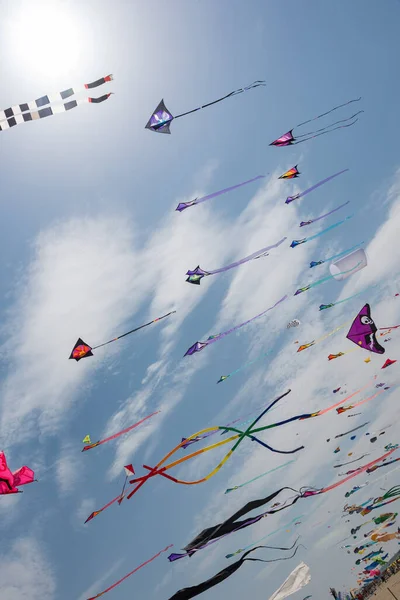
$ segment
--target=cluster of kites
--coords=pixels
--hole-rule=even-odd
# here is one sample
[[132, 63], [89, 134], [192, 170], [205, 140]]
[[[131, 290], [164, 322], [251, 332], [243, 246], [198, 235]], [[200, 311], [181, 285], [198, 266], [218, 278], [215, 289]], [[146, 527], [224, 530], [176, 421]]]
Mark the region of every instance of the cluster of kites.
[[[340, 391], [341, 399], [312, 413], [300, 413], [273, 423], [261, 423], [262, 419], [277, 408], [279, 401], [290, 394], [290, 389], [268, 404], [251, 413], [226, 424], [207, 427], [183, 439], [152, 467], [143, 464], [144, 474], [137, 475], [132, 464], [124, 466], [125, 479], [121, 492], [87, 517], [87, 524], [114, 504], [129, 500], [148, 482], [161, 477], [175, 484], [192, 485], [203, 483], [219, 472], [243, 442], [250, 440], [270, 452], [281, 454], [296, 454], [304, 449], [302, 445], [292, 448], [275, 448], [259, 436], [263, 432], [296, 421], [301, 422], [321, 417], [332, 411], [339, 415], [352, 410], [383, 394], [392, 387], [383, 382], [376, 384], [377, 375], [368, 377], [365, 385], [351, 394]], [[400, 460], [391, 456], [398, 450], [398, 444], [386, 444], [384, 454], [354, 469], [338, 474], [339, 480], [323, 488], [305, 487], [297, 490], [287, 486], [247, 503], [223, 522], [208, 526], [184, 547], [182, 553], [169, 553], [168, 560], [172, 562], [190, 557], [232, 534], [309, 498], [327, 493], [364, 473], [369, 475]], [[192, 356], [278, 307], [291, 296], [296, 296], [330, 280], [342, 281], [367, 266], [367, 258], [361, 242], [330, 257], [319, 258], [310, 262], [309, 269], [329, 262], [330, 275], [293, 288], [273, 305], [249, 319], [203, 341], [197, 341], [185, 351], [184, 357]], [[78, 92], [95, 89], [112, 81], [112, 74], [91, 83], [75, 87], [0, 111], [0, 132], [25, 123], [68, 111], [83, 104], [100, 104], [111, 97], [110, 91], [98, 97], [73, 98]], [[242, 555], [207, 580], [177, 591], [169, 600], [188, 600], [220, 584], [248, 562], [270, 563], [293, 558], [302, 546], [297, 539], [290, 548], [260, 545], [264, 539], [292, 525], [299, 526], [304, 515], [298, 515], [292, 521], [246, 547], [237, 549], [226, 555], [226, 560]], [[365, 352], [365, 362], [369, 363], [371, 354], [384, 355], [385, 349], [376, 338], [378, 333], [388, 341], [388, 335], [400, 325], [378, 328], [371, 315], [371, 306], [367, 303], [358, 312], [350, 323], [344, 323], [320, 338], [299, 344], [297, 352], [302, 352], [347, 327], [346, 339]], [[206, 270], [198, 265], [186, 273], [188, 283], [200, 285], [202, 279], [238, 268], [250, 261], [268, 257], [270, 253], [286, 243], [293, 249], [319, 237], [348, 222], [354, 216], [350, 214], [319, 232], [290, 242], [286, 236], [228, 265]], [[335, 107], [294, 127], [269, 144], [277, 148], [295, 145], [355, 124], [362, 110], [306, 132], [302, 128], [329, 115], [361, 100], [357, 98]], [[373, 544], [381, 544], [400, 538], [400, 530], [385, 531], [396, 524], [397, 514], [389, 511], [351, 528], [350, 536], [357, 540], [353, 552], [361, 556]], [[145, 125], [146, 129], [156, 133], [170, 134], [172, 121], [191, 114], [243, 93], [266, 85], [265, 81], [255, 81], [249, 86], [235, 90], [218, 99], [174, 116], [161, 100]], [[210, 472], [193, 481], [183, 480], [174, 475], [174, 467], [228, 444], [228, 451]], [[8, 467], [5, 454], [0, 452], [0, 495], [20, 493], [20, 487], [34, 481], [34, 472], [25, 465], [13, 473]], [[172, 311], [111, 339], [92, 346], [79, 337], [68, 358], [78, 361], [92, 356], [94, 351], [169, 317], [176, 312]], [[298, 591], [311, 581], [310, 569], [304, 562], [300, 562], [269, 600], [280, 600]], [[394, 486], [382, 496], [357, 505], [345, 505], [342, 515], [365, 515], [400, 499], [400, 486]], [[356, 559], [356, 566], [364, 564], [358, 580], [360, 586], [377, 576], [388, 555], [381, 548]], [[179, 203], [175, 210], [180, 212], [265, 178], [266, 174], [257, 176], [189, 202]], [[92, 442], [90, 434], [85, 436], [82, 452], [86, 452], [128, 433], [157, 415], [159, 410], [107, 438]], [[289, 205], [347, 172], [347, 168], [322, 179], [303, 191], [286, 198], [285, 204]], [[104, 590], [88, 600], [94, 600], [109, 592], [135, 573], [170, 549], [170, 544]], [[226, 490], [224, 494], [230, 494], [273, 472], [295, 462], [291, 460]], [[319, 216], [302, 220], [298, 226], [302, 229], [330, 216], [348, 205], [348, 201]], [[222, 375], [217, 383], [221, 383], [271, 353], [263, 352], [258, 357], [226, 375]], [[301, 173], [295, 164], [278, 178], [282, 180], [298, 179]], [[270, 559], [260, 558], [262, 549], [293, 553]], [[188, 448], [218, 434], [219, 440], [188, 453]], [[361, 294], [366, 290], [339, 301], [320, 305], [319, 311], [330, 309]], [[346, 491], [344, 495], [347, 499], [368, 485], [368, 480]], [[367, 426], [367, 422], [335, 436], [341, 439]], [[361, 544], [357, 537], [358, 533], [368, 522], [373, 529], [363, 534], [365, 542]], [[332, 466], [339, 468], [363, 460], [367, 453], [359, 457]], [[301, 322], [295, 317], [287, 323], [287, 330], [301, 328]], [[327, 357], [328, 361], [336, 360], [349, 352], [340, 351]], [[373, 393], [357, 401], [351, 400], [371, 387]], [[389, 357], [380, 367], [385, 370], [397, 361]], [[385, 431], [370, 434], [370, 442], [374, 443]], [[290, 498], [283, 499], [285, 490], [291, 491]], [[342, 546], [350, 553], [354, 544]], [[262, 511], [255, 516], [248, 514], [258, 509]], [[337, 454], [342, 451], [338, 445], [333, 452]], [[340, 386], [332, 392], [339, 394]]]

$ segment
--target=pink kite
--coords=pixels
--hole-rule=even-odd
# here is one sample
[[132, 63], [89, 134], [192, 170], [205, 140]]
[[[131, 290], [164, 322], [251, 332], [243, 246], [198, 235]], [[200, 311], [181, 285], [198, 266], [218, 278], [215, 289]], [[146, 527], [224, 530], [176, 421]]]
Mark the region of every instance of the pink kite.
[[25, 485], [34, 481], [34, 471], [27, 466], [23, 466], [13, 473], [12, 473], [8, 467], [5, 455], [3, 451], [0, 452], [0, 495], [19, 493], [23, 492], [17, 488], [20, 486]]

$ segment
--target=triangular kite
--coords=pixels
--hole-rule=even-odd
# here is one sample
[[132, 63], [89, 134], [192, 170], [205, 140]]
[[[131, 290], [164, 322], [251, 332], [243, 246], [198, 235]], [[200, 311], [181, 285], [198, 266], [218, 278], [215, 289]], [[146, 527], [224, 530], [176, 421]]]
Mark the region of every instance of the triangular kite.
[[81, 441], [84, 443], [91, 443], [91, 440], [90, 435], [88, 435]]
[[388, 367], [395, 363], [396, 362], [398, 361], [396, 360], [387, 359], [384, 364], [381, 368], [383, 369]]
[[69, 358], [70, 359], [75, 359], [77, 362], [83, 358], [90, 356], [93, 356], [92, 349], [89, 345], [88, 345], [80, 338], [79, 337], [73, 349]]
[[128, 477], [135, 474], [135, 472], [132, 464], [124, 466], [124, 469], [127, 477]]
[[351, 341], [364, 349], [380, 354], [385, 353], [385, 349], [377, 342], [376, 336], [377, 328], [372, 318], [369, 304], [367, 303], [359, 312], [352, 324], [346, 337]]
[[297, 165], [293, 167], [280, 176], [279, 179], [288, 179], [297, 178], [300, 174], [300, 173], [297, 168]]

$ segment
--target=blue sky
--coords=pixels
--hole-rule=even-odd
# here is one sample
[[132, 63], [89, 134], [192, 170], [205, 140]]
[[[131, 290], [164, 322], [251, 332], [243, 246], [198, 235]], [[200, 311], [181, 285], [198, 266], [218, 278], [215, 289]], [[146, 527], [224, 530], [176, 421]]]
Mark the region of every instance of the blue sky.
[[[336, 480], [333, 460], [369, 452], [371, 460], [381, 454], [384, 444], [397, 442], [396, 389], [363, 406], [361, 417], [332, 414], [277, 430], [264, 438], [275, 447], [291, 449], [299, 441], [305, 446], [296, 463], [226, 497], [223, 491], [289, 459], [244, 443], [217, 477], [193, 488], [153, 479], [135, 497], [83, 526], [86, 517], [120, 492], [123, 465], [132, 462], [139, 474], [143, 464], [154, 464], [183, 437], [210, 425], [224, 424], [292, 388], [275, 415], [278, 419], [330, 405], [336, 386], [355, 391], [375, 373], [392, 386], [397, 382], [396, 364], [380, 376], [381, 356], [365, 365], [361, 350], [328, 363], [327, 354], [352, 349], [342, 332], [298, 355], [293, 341], [309, 342], [350, 319], [369, 300], [378, 326], [399, 323], [397, 230], [400, 217], [400, 159], [397, 140], [399, 82], [397, 74], [399, 2], [338, 1], [334, 3], [257, 0], [111, 2], [103, 1], [4, 2], [0, 27], [0, 104], [3, 108], [114, 73], [109, 101], [2, 132], [0, 248], [1, 331], [0, 440], [13, 469], [25, 463], [35, 469], [39, 482], [0, 502], [0, 579], [6, 600], [86, 600], [172, 542], [176, 553], [200, 530], [227, 516], [244, 503], [285, 485], [327, 485]], [[302, 514], [302, 526], [269, 538], [271, 545], [291, 546], [298, 530], [306, 547], [293, 560], [272, 566], [249, 563], [229, 580], [203, 595], [206, 600], [241, 597], [248, 589], [254, 598], [268, 598], [301, 559], [311, 566], [312, 581], [304, 594], [327, 595], [329, 585], [345, 589], [354, 585], [353, 559], [336, 545], [347, 533], [340, 511], [352, 482], [320, 499], [310, 499], [189, 559], [170, 565], [164, 555], [109, 594], [110, 600], [132, 597], [166, 600], [178, 589], [198, 583], [226, 566], [225, 554], [246, 545]], [[367, 269], [341, 283], [333, 281], [288, 300], [263, 319], [190, 358], [181, 358], [189, 345], [246, 320], [329, 271], [325, 264], [310, 271], [307, 264], [364, 241], [369, 263]], [[297, 223], [321, 214], [350, 199], [350, 207], [310, 228], [310, 236], [354, 211], [355, 218], [325, 236], [297, 248], [280, 247], [268, 257], [191, 287], [185, 281], [185, 272], [199, 264], [206, 269], [218, 268], [288, 235], [288, 241], [302, 237]], [[359, 95], [364, 112], [355, 126], [291, 148], [271, 148], [268, 144], [296, 124]], [[172, 136], [155, 135], [143, 128], [161, 97], [176, 115], [259, 79], [266, 79], [267, 85], [172, 123]], [[177, 315], [95, 353], [94, 357], [78, 363], [66, 360], [78, 336], [94, 345], [175, 308]], [[130, 425], [156, 409], [163, 411], [134, 433], [82, 455], [81, 439], [89, 433], [94, 440]], [[262, 174], [267, 179], [179, 214], [175, 205]], [[342, 437], [338, 456], [326, 439], [368, 420], [370, 431], [394, 424], [373, 446], [361, 432], [353, 443]], [[347, 166], [351, 171], [298, 202], [285, 206], [286, 197]], [[198, 479], [219, 460], [218, 451], [176, 470], [181, 477]], [[270, 348], [275, 354], [216, 387], [218, 378]], [[318, 306], [358, 292], [372, 284], [378, 285], [357, 299], [320, 314]], [[399, 481], [396, 473], [357, 493], [360, 502]], [[295, 183], [276, 179], [296, 163], [302, 175]], [[398, 359], [400, 344], [394, 333], [384, 356]], [[286, 323], [296, 317], [302, 324], [287, 332]]]

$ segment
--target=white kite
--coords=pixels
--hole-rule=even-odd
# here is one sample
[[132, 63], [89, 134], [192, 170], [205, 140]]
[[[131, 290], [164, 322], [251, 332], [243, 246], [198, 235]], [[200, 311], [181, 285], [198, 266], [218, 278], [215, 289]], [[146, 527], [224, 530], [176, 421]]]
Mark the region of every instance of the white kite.
[[293, 594], [309, 583], [311, 580], [310, 570], [308, 566], [302, 561], [290, 574], [281, 586], [275, 592], [268, 600], [281, 600]]

